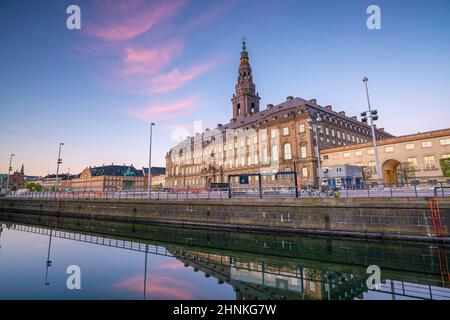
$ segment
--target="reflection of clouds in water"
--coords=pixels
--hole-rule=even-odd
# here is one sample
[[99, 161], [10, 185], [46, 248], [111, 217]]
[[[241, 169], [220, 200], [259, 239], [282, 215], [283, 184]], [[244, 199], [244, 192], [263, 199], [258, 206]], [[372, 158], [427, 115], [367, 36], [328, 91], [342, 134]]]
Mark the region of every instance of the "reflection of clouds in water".
[[185, 268], [183, 263], [179, 261], [171, 261], [169, 262], [168, 262], [156, 264], [151, 267], [152, 269], [163, 270], [176, 270], [183, 269]]
[[[31, 251], [48, 249], [48, 243], [40, 242], [35, 242], [37, 243], [32, 243], [18, 249], [21, 251], [27, 252]], [[53, 248], [53, 244], [52, 242], [52, 246]]]
[[[192, 284], [183, 280], [171, 276], [161, 275], [147, 275], [147, 298], [167, 299], [186, 300], [192, 300], [199, 294]], [[143, 293], [144, 276], [143, 274], [139, 274], [121, 280], [112, 286], [112, 290], [118, 290], [128, 292]]]

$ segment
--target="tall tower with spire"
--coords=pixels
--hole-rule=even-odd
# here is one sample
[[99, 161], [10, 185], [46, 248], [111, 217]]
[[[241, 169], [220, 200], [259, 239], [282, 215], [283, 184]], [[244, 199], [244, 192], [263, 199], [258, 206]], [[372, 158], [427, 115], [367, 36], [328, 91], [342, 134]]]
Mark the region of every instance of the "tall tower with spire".
[[246, 46], [246, 38], [242, 37], [242, 50], [240, 54], [240, 63], [238, 73], [237, 83], [235, 87], [235, 93], [231, 99], [233, 107], [233, 118], [235, 119], [259, 112], [259, 104], [260, 100], [259, 93], [256, 92], [256, 88], [252, 76], [252, 70], [249, 62], [249, 58]]

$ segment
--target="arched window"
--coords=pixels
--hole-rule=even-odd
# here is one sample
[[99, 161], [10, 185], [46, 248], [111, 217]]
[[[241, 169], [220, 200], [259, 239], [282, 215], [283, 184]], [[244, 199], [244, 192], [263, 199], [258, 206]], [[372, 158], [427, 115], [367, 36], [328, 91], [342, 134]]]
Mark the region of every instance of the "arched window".
[[287, 160], [291, 160], [292, 158], [291, 145], [290, 143], [286, 143], [284, 146], [284, 159]]
[[263, 163], [267, 163], [267, 156], [268, 156], [267, 152], [267, 148], [265, 147], [263, 147], [262, 150], [262, 161]]
[[308, 169], [307, 167], [303, 167], [302, 170], [302, 176], [303, 178], [307, 178], [308, 176]]
[[272, 145], [271, 161], [273, 162], [277, 162], [279, 160], [278, 151], [278, 147], [279, 146], [275, 145], [273, 147]]
[[251, 110], [250, 111], [252, 115], [255, 111], [255, 104], [253, 101], [251, 104]]
[[301, 146], [300, 149], [300, 157], [302, 158], [306, 158], [307, 156], [307, 151], [306, 146]]
[[237, 115], [240, 115], [240, 104], [237, 104]]

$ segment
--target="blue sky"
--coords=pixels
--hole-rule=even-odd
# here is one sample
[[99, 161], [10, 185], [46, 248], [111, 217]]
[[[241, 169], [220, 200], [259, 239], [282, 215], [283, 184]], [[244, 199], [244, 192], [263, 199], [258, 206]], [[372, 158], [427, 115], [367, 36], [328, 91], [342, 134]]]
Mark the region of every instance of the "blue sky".
[[[164, 155], [174, 143], [171, 138], [175, 134], [192, 133], [194, 121], [203, 121], [204, 128], [213, 128], [218, 123], [227, 123], [231, 117], [231, 101], [238, 69], [241, 36], [246, 33], [255, 82], [261, 98], [261, 106], [280, 103], [289, 95], [307, 99], [316, 98], [321, 105], [332, 105], [335, 111], [345, 110], [348, 115], [358, 115], [367, 108], [362, 77], [368, 76], [372, 102], [380, 115], [379, 126], [396, 135], [427, 131], [449, 127], [450, 75], [450, 1], [376, 1], [264, 0], [82, 1], [29, 1], [19, 0], [0, 2], [0, 30], [2, 42], [0, 49], [0, 172], [7, 172], [10, 153], [15, 153], [14, 169], [24, 163], [27, 174], [43, 175], [55, 171], [59, 141], [64, 143], [62, 172], [80, 172], [84, 167], [105, 164], [132, 164], [139, 168], [147, 163], [149, 121], [155, 121], [153, 159], [154, 165], [165, 165]], [[67, 30], [66, 25], [66, 9], [72, 3], [81, 7], [81, 30]], [[381, 7], [381, 30], [369, 30], [366, 26], [367, 8], [371, 3]]]

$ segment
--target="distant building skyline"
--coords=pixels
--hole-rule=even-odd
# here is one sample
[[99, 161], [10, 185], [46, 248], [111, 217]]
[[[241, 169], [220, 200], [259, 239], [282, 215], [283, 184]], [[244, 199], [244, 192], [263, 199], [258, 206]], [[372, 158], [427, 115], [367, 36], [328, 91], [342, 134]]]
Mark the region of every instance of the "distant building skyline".
[[[334, 110], [345, 110], [350, 117], [367, 109], [362, 77], [367, 76], [373, 106], [381, 114], [377, 125], [395, 136], [448, 128], [450, 92], [450, 42], [450, 2], [443, 1], [373, 1], [342, 1], [334, 3], [323, 0], [245, 1], [233, 0], [206, 2], [184, 0], [162, 1], [77, 1], [82, 15], [81, 30], [67, 30], [65, 22], [70, 1], [50, 1], [43, 3], [19, 1], [0, 3], [0, 27], [3, 44], [0, 49], [0, 116], [3, 120], [0, 125], [0, 173], [8, 173], [9, 154], [14, 153], [13, 168], [18, 169], [24, 164], [28, 174], [40, 176], [55, 172], [59, 143], [63, 142], [61, 173], [80, 173], [85, 167], [112, 163], [132, 165], [139, 168], [148, 165], [149, 122], [156, 122], [153, 133], [153, 165], [165, 166], [165, 153], [180, 140], [182, 135], [194, 135], [194, 121], [203, 121], [203, 128], [215, 128], [217, 123], [229, 118], [230, 96], [235, 84], [236, 56], [243, 33], [247, 36], [252, 55], [253, 77], [258, 86], [261, 110], [290, 96], [314, 99], [321, 105], [333, 105]], [[366, 25], [368, 4], [376, 4], [381, 8], [382, 30], [369, 30]]]

